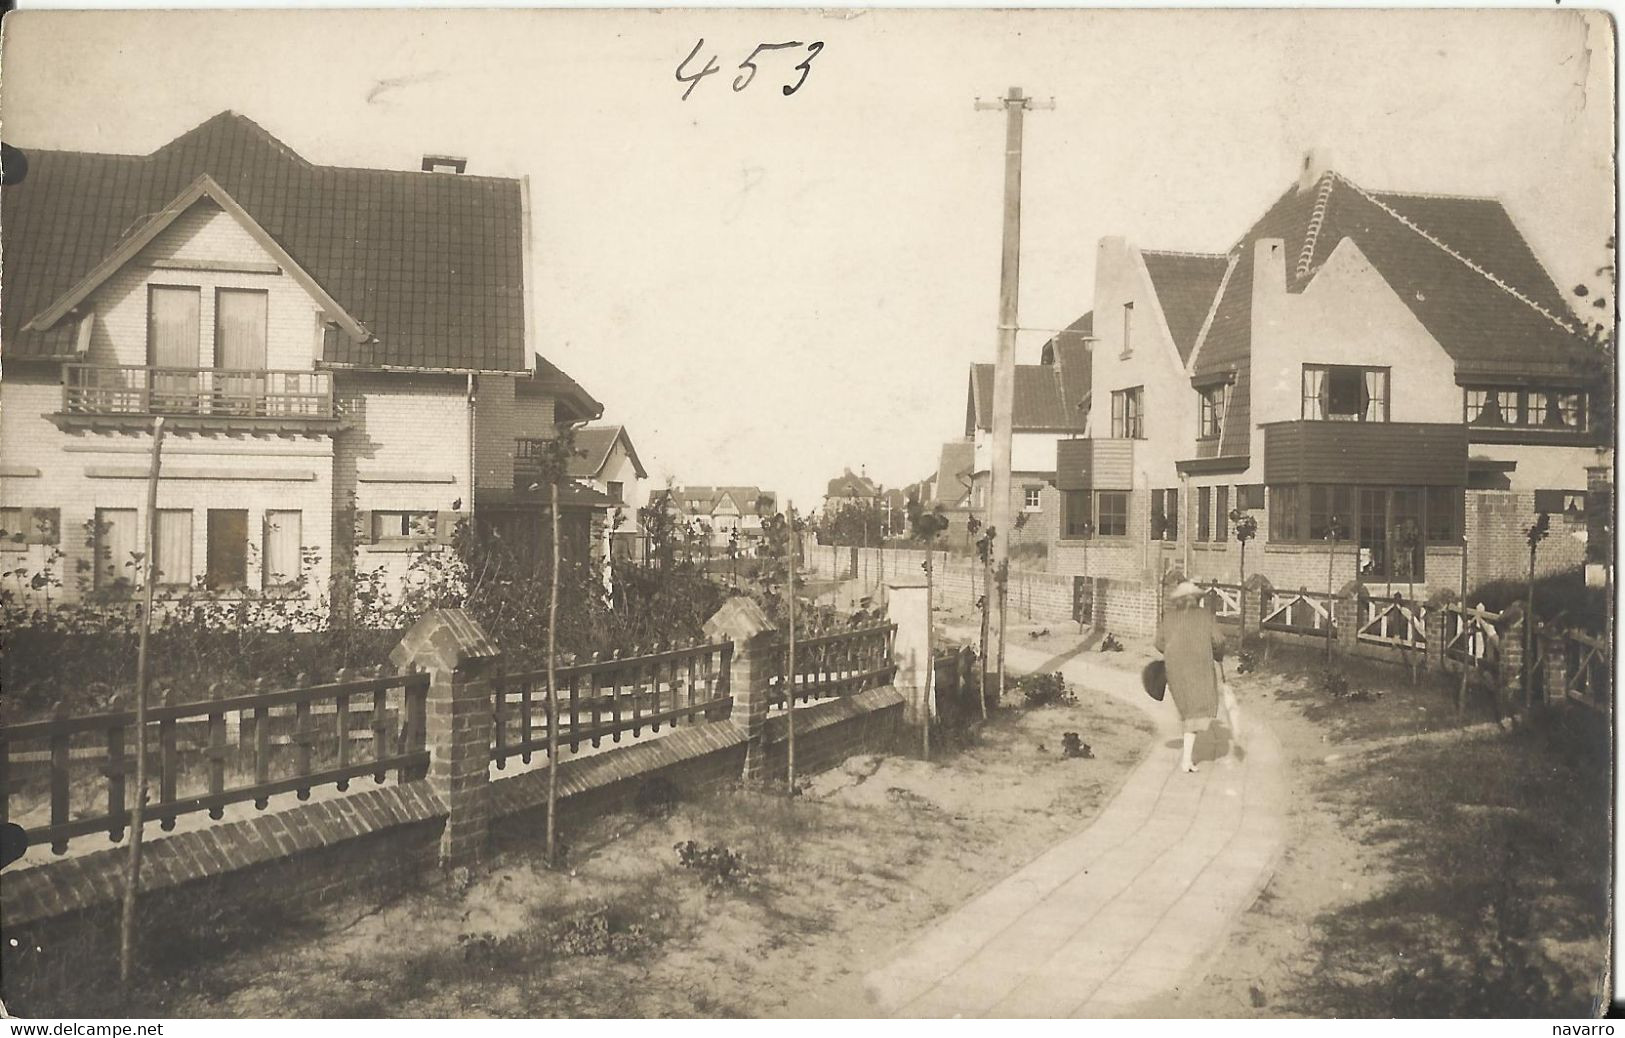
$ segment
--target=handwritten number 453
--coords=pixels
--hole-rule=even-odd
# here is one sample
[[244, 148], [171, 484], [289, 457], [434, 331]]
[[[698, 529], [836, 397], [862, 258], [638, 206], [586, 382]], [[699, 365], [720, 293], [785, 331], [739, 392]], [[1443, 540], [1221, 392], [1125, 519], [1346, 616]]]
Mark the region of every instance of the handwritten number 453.
[[[785, 85], [781, 88], [784, 96], [791, 96], [803, 85], [810, 71], [810, 63], [826, 45], [820, 40], [805, 44], [799, 41], [781, 43], [760, 43], [738, 67], [745, 72], [734, 78], [732, 86], [734, 92], [741, 92], [751, 83], [759, 69], [755, 61], [762, 52], [806, 47], [808, 53], [802, 61], [793, 67], [801, 74], [794, 84]], [[701, 37], [688, 55], [678, 66], [675, 73], [677, 81], [688, 84], [681, 98], [686, 101], [696, 86], [707, 76], [720, 71], [714, 54], [706, 58], [704, 66], [696, 72], [687, 70], [698, 55], [705, 42]]]

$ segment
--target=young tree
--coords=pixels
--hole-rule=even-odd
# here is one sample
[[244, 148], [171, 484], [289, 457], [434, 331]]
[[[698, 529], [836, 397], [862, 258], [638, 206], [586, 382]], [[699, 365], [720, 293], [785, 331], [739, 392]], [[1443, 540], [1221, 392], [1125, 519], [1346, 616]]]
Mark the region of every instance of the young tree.
[[1228, 514], [1233, 533], [1240, 546], [1240, 583], [1244, 586], [1246, 579], [1246, 558], [1247, 542], [1256, 537], [1258, 526], [1256, 518], [1250, 514], [1239, 509], [1232, 509]]
[[1336, 591], [1334, 579], [1336, 547], [1343, 534], [1343, 524], [1340, 516], [1332, 515], [1328, 519], [1325, 537], [1328, 545], [1328, 577], [1326, 634], [1325, 653], [1327, 661], [1331, 659], [1333, 643], [1333, 601]]
[[1529, 572], [1526, 610], [1524, 620], [1524, 650], [1522, 670], [1522, 682], [1525, 711], [1532, 705], [1533, 671], [1536, 619], [1534, 611], [1534, 598], [1538, 545], [1549, 535], [1550, 514], [1543, 511], [1538, 516], [1536, 522], [1526, 529], [1526, 538], [1529, 545]]

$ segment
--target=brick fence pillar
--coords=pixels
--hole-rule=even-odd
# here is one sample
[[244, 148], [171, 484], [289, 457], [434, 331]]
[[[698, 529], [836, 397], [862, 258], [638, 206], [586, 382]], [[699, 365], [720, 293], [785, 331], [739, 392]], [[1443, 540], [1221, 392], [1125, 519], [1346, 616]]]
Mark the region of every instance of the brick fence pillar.
[[1548, 705], [1565, 700], [1568, 680], [1568, 640], [1560, 633], [1553, 632], [1539, 634], [1543, 641], [1543, 656], [1544, 700]]
[[492, 686], [486, 675], [491, 664], [499, 658], [499, 651], [477, 622], [462, 609], [434, 609], [409, 628], [391, 654], [391, 662], [401, 671], [426, 672], [431, 680], [426, 702], [425, 739], [430, 756], [427, 780], [449, 811], [441, 838], [438, 863], [444, 868], [474, 868], [484, 863], [489, 845], [489, 771], [492, 730]]
[[1447, 618], [1448, 610], [1459, 601], [1455, 591], [1446, 588], [1437, 590], [1425, 602], [1424, 626], [1425, 646], [1425, 666], [1430, 671], [1442, 673], [1445, 669], [1445, 649], [1448, 638]]
[[1521, 604], [1515, 603], [1503, 611], [1500, 638], [1499, 674], [1499, 687], [1503, 703], [1522, 705], [1523, 701], [1522, 677], [1525, 654], [1525, 615]]
[[1358, 581], [1350, 581], [1338, 590], [1329, 606], [1334, 628], [1334, 638], [1337, 651], [1346, 654], [1353, 654], [1358, 642], [1358, 632], [1362, 622], [1362, 587]]
[[1262, 621], [1265, 614], [1265, 604], [1274, 590], [1270, 582], [1262, 573], [1255, 573], [1248, 577], [1241, 589], [1241, 628], [1243, 641], [1247, 641], [1262, 635]]
[[765, 781], [766, 760], [763, 736], [769, 708], [770, 678], [781, 669], [782, 642], [777, 638], [778, 630], [755, 600], [742, 596], [735, 596], [726, 601], [704, 624], [705, 635], [710, 641], [729, 640], [733, 645], [729, 674], [729, 689], [733, 702], [729, 718], [746, 736], [746, 754], [742, 779], [750, 783]]

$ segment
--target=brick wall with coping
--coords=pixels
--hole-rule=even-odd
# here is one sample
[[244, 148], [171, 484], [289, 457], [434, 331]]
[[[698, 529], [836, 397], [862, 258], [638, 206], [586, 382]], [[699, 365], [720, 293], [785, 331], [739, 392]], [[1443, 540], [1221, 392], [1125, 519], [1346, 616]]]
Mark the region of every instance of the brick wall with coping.
[[[248, 914], [252, 902], [308, 911], [346, 895], [380, 896], [418, 884], [443, 856], [448, 806], [430, 778], [360, 792], [148, 841], [144, 854], [142, 909], [149, 940], [192, 940], [184, 928], [165, 937], [165, 919], [195, 919], [201, 904]], [[127, 850], [114, 848], [8, 873], [0, 893], [0, 922], [18, 950], [7, 950], [7, 987], [14, 991], [62, 983], [116, 954], [117, 914]], [[561, 828], [632, 805], [649, 782], [663, 780], [679, 798], [697, 796], [738, 782], [743, 769], [747, 735], [726, 719], [676, 729], [657, 739], [562, 762], [558, 769]], [[889, 686], [796, 710], [798, 770], [808, 773], [834, 765], [853, 753], [889, 751], [901, 726], [903, 696]], [[542, 767], [488, 783], [488, 806], [496, 846], [533, 846], [546, 816], [547, 769]], [[783, 774], [786, 723], [782, 714], [770, 719], [765, 734], [767, 779]], [[72, 951], [70, 964], [52, 953]]]

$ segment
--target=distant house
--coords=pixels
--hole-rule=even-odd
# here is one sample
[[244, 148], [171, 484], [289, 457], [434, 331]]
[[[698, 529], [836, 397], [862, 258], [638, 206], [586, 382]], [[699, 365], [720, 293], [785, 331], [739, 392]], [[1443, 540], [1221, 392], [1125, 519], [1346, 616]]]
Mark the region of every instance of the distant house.
[[[474, 515], [534, 534], [542, 528], [542, 499], [525, 488], [524, 444], [556, 437], [559, 424], [596, 418], [602, 407], [569, 378], [535, 354], [536, 330], [529, 317], [528, 183], [524, 180], [414, 171], [315, 165], [244, 116], [224, 111], [144, 156], [21, 148], [27, 173], [0, 194], [5, 235], [0, 298], [5, 374], [0, 390], [0, 525], [9, 568], [57, 568], [65, 586], [55, 599], [74, 600], [81, 572], [92, 590], [114, 597], [127, 594], [136, 572], [130, 560], [145, 541], [145, 479], [154, 417], [165, 417], [167, 433], [155, 536], [161, 595], [189, 586], [228, 601], [251, 590], [290, 594], [300, 576], [313, 598], [336, 570], [355, 568], [403, 578], [412, 552], [445, 550], [459, 521]], [[574, 542], [585, 545], [603, 504], [587, 490], [570, 502]]]
[[882, 495], [878, 484], [863, 474], [854, 474], [849, 468], [845, 468], [842, 475], [828, 481], [825, 499], [825, 509], [826, 513], [854, 505], [874, 506], [878, 504]]
[[610, 516], [604, 525], [604, 533], [609, 551], [619, 551], [624, 557], [641, 557], [643, 537], [638, 514], [644, 503], [643, 481], [647, 474], [624, 427], [620, 425], [584, 426], [575, 432], [575, 454], [568, 463], [568, 474], [575, 483], [602, 495], [612, 502]]
[[754, 546], [763, 536], [764, 522], [778, 511], [776, 494], [755, 486], [680, 486], [671, 488], [672, 501], [678, 513], [705, 532], [713, 548], [726, 549], [737, 533], [740, 544]]
[[[1178, 568], [1197, 576], [1234, 580], [1240, 561], [1226, 514], [1239, 509], [1259, 520], [1247, 567], [1286, 587], [1325, 587], [1329, 561], [1337, 584], [1356, 577], [1385, 594], [1408, 585], [1453, 588], [1523, 574], [1528, 558], [1522, 531], [1543, 511], [1551, 514], [1553, 534], [1540, 551], [1542, 569], [1577, 567], [1585, 550], [1588, 472], [1603, 460], [1604, 434], [1591, 419], [1596, 365], [1574, 313], [1499, 200], [1367, 189], [1333, 170], [1322, 153], [1310, 153], [1299, 177], [1225, 254], [1153, 253], [1115, 237], [1101, 240], [1096, 267], [1093, 383], [1101, 417], [1089, 436], [1059, 442], [1054, 459], [1064, 506], [1054, 532], [1053, 568], [1128, 578]], [[1337, 559], [1327, 560], [1328, 531], [1341, 529]], [[1414, 550], [1400, 546], [1409, 530], [1418, 536]]]
[[[1016, 364], [1012, 415], [1011, 500], [1012, 517], [1025, 516], [1019, 529], [1012, 530], [1008, 544], [1047, 543], [1057, 519], [1058, 501], [1054, 488], [1056, 442], [1062, 439], [1086, 436], [1090, 427], [1092, 370], [1093, 314], [1088, 312], [1044, 345], [1039, 365]], [[994, 364], [972, 364], [967, 391], [964, 443], [945, 445], [942, 462], [953, 468], [954, 485], [959, 484], [966, 445], [971, 449], [969, 496], [948, 507], [967, 508], [985, 520], [991, 491], [991, 474]], [[949, 473], [939, 469], [939, 501], [950, 491]]]

